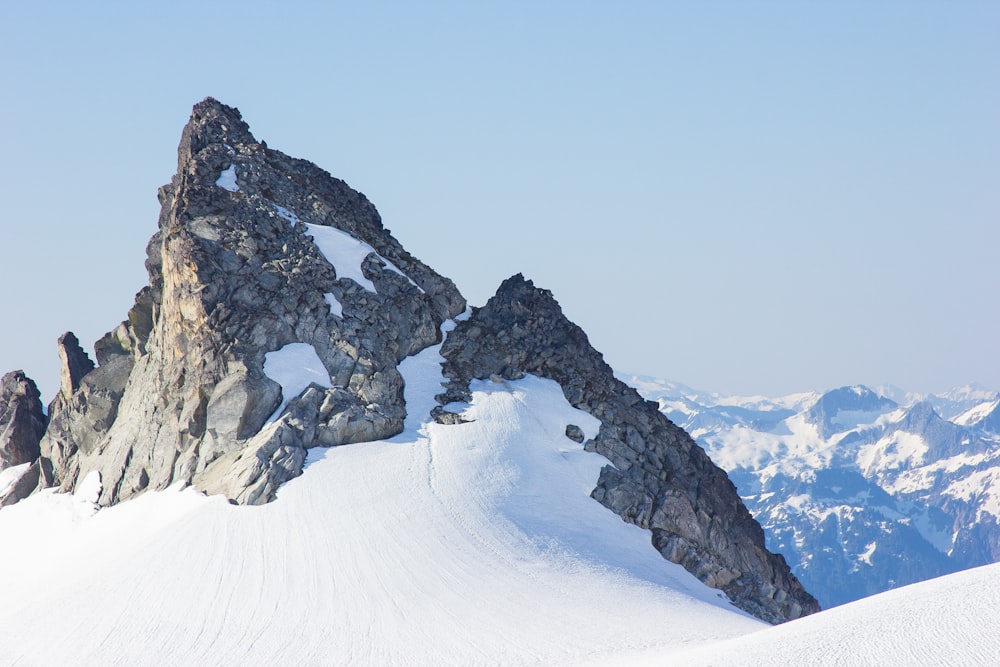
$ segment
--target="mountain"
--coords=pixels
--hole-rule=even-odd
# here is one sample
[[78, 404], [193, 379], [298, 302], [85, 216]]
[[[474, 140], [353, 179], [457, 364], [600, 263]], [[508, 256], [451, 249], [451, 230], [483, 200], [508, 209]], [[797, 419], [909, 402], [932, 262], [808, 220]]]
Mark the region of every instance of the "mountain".
[[[547, 291], [516, 275], [484, 306], [470, 310], [454, 285], [404, 250], [365, 197], [311, 163], [291, 158], [257, 141], [237, 110], [209, 98], [195, 106], [178, 148], [178, 173], [160, 190], [161, 216], [146, 253], [149, 279], [124, 321], [95, 343], [95, 363], [71, 333], [58, 339], [63, 379], [32, 459], [0, 472], [15, 504], [0, 514], [7, 572], [33, 567], [49, 573], [42, 588], [17, 585], [4, 590], [0, 657], [27, 662], [133, 662], [166, 652], [178, 664], [234, 661], [401, 662], [421, 645], [456, 662], [537, 662], [539, 655], [569, 661], [622, 647], [730, 635], [766, 622], [783, 622], [819, 610], [780, 556], [766, 550], [763, 534], [727, 477], [689, 436], [619, 380]], [[66, 632], [44, 640], [31, 629], [55, 624]], [[450, 633], [455, 626], [480, 638], [472, 647]], [[523, 615], [539, 608], [545, 617], [525, 630]], [[71, 552], [75, 566], [59, 565]], [[499, 635], [483, 638], [491, 623]]]
[[[669, 383], [641, 377], [638, 382], [647, 397], [656, 397], [662, 410], [694, 433], [715, 462], [727, 470], [752, 514], [764, 527], [770, 547], [784, 554], [799, 579], [827, 608], [907, 584], [1000, 560], [1000, 438], [993, 427], [997, 395], [978, 387], [963, 388], [936, 397], [895, 392], [897, 398], [912, 401], [904, 406], [864, 386], [842, 387], [824, 393], [772, 399], [715, 396], [707, 392], [691, 393]], [[733, 413], [733, 404], [742, 405], [742, 413]], [[956, 415], [951, 422], [938, 412]]]
[[[160, 190], [160, 226], [147, 247], [148, 286], [141, 290], [126, 320], [96, 343], [97, 368], [73, 340], [59, 345], [64, 368], [62, 389], [50, 408], [50, 425], [41, 441], [40, 485], [73, 492], [90, 470], [101, 474], [101, 504], [113, 504], [149, 489], [163, 489], [180, 480], [243, 503], [268, 502], [280, 484], [300, 474], [307, 447], [376, 439], [400, 432], [404, 413], [398, 361], [440, 340], [440, 323], [464, 310], [466, 304], [452, 283], [410, 256], [382, 225], [378, 213], [367, 199], [314, 165], [284, 155], [255, 140], [237, 111], [211, 99], [196, 106], [180, 140], [177, 175]], [[280, 386], [290, 369], [313, 364], [316, 386], [289, 411], [288, 403], [307, 386]]]

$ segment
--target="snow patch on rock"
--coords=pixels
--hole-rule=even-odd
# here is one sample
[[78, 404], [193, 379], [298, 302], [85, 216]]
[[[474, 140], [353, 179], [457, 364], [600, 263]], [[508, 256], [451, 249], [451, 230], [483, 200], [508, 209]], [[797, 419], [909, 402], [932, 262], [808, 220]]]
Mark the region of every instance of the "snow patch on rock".
[[422, 292], [424, 291], [418, 285], [390, 261], [378, 254], [372, 246], [357, 239], [344, 231], [331, 227], [306, 223], [307, 233], [311, 237], [323, 256], [336, 269], [338, 277], [351, 279], [370, 292], [377, 293], [375, 286], [363, 273], [362, 264], [369, 254], [375, 254], [387, 269], [405, 278]]
[[331, 314], [339, 318], [343, 318], [343, 306], [333, 293], [326, 293], [324, 297], [330, 308]]
[[231, 192], [236, 192], [240, 190], [237, 180], [236, 169], [235, 164], [232, 164], [226, 169], [222, 171], [215, 184], [220, 187]]
[[331, 387], [330, 376], [312, 344], [302, 343], [290, 343], [278, 350], [266, 353], [263, 370], [265, 375], [282, 386], [282, 402], [269, 419], [269, 423], [273, 421], [282, 413], [288, 402], [303, 392], [312, 382], [326, 388]]

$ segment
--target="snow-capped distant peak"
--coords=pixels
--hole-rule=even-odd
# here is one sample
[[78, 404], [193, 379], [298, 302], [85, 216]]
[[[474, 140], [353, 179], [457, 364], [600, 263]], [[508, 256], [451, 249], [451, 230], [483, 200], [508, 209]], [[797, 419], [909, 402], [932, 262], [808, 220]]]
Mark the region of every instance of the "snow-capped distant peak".
[[977, 401], [982, 402], [994, 400], [1000, 397], [997, 391], [986, 387], [980, 384], [973, 383], [964, 386], [953, 388], [938, 395], [939, 397], [954, 401]]
[[952, 420], [956, 424], [964, 426], [971, 426], [980, 422], [996, 410], [1000, 403], [1000, 399], [982, 403], [969, 409]]

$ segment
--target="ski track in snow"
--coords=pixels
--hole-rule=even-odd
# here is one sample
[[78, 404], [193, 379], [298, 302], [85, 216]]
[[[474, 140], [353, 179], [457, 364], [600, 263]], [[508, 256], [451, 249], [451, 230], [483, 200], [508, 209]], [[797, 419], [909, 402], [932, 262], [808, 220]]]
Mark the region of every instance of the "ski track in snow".
[[305, 473], [280, 488], [276, 502], [260, 507], [234, 507], [221, 497], [206, 497], [189, 488], [152, 492], [98, 513], [84, 498], [43, 493], [0, 512], [0, 534], [11, 547], [0, 553], [0, 569], [35, 574], [7, 578], [0, 604], [0, 664], [157, 665], [217, 664], [492, 665], [606, 663], [617, 656], [719, 640], [765, 627], [725, 602], [680, 567], [662, 559], [650, 545], [648, 532], [628, 524], [588, 497], [605, 460], [564, 436], [570, 422], [593, 434], [598, 422], [567, 404], [557, 383], [532, 377], [513, 383], [476, 382], [466, 425], [442, 426], [424, 420], [440, 387], [440, 356], [434, 347], [402, 363], [409, 414], [404, 433], [390, 440], [311, 451]]

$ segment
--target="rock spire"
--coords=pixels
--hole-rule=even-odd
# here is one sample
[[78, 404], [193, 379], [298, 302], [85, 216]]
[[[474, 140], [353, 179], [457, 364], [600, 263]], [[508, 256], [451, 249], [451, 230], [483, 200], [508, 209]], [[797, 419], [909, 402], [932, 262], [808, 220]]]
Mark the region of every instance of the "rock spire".
[[[87, 471], [99, 470], [102, 482], [101, 504], [112, 504], [141, 492], [184, 481], [244, 504], [269, 501], [280, 483], [300, 473], [307, 446], [339, 444], [388, 436], [400, 431], [405, 413], [397, 364], [402, 358], [438, 341], [441, 321], [462, 311], [466, 305], [453, 284], [407, 253], [383, 226], [376, 210], [364, 196], [309, 162], [291, 158], [256, 141], [237, 110], [209, 98], [196, 105], [179, 143], [177, 175], [160, 190], [160, 226], [147, 247], [148, 286], [141, 290], [126, 320], [96, 344], [98, 367], [93, 367], [68, 335], [59, 342], [64, 363], [63, 389], [52, 407], [52, 424], [41, 444], [44, 483], [71, 491]], [[264, 371], [267, 358], [290, 345], [311, 348], [322, 367], [319, 384], [307, 388], [301, 397], [283, 395], [282, 387]]]

